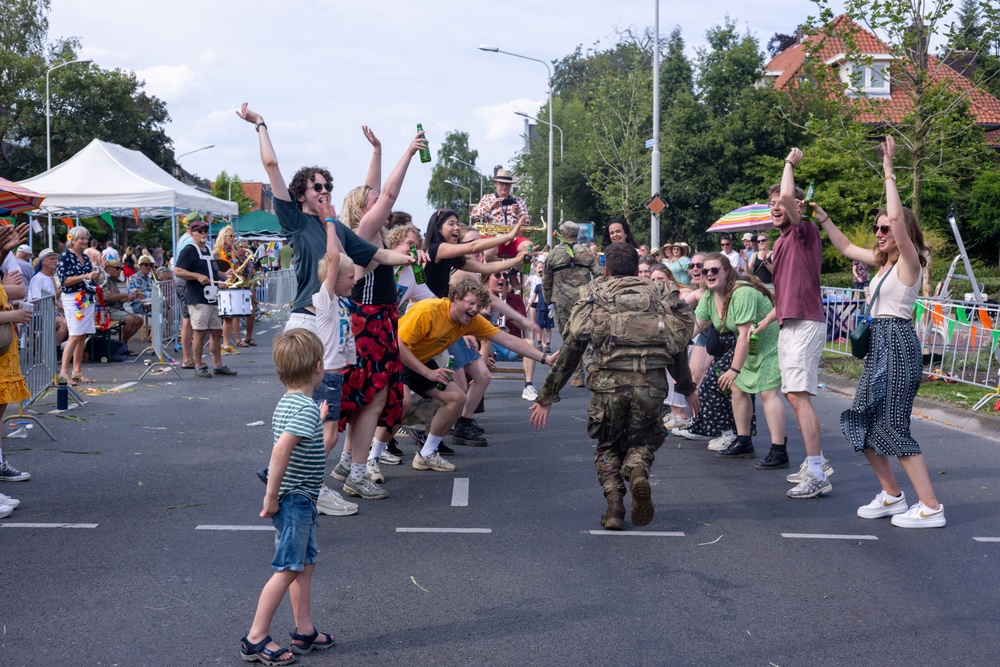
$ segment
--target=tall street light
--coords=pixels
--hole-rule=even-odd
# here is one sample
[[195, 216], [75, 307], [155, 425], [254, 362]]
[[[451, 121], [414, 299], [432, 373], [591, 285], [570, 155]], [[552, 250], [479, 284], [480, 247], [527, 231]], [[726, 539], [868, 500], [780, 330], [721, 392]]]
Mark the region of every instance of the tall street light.
[[468, 166], [474, 170], [478, 173], [480, 177], [479, 181], [480, 189], [480, 200], [482, 200], [483, 194], [483, 181], [485, 177], [482, 171], [474, 165], [468, 162], [464, 161], [452, 156], [447, 156], [446, 159]]
[[[50, 105], [50, 75], [52, 71], [69, 65], [93, 63], [91, 59], [64, 62], [50, 68], [46, 72], [46, 141], [47, 171], [51, 169], [51, 160]], [[52, 215], [50, 211], [48, 215], [48, 229], [49, 245], [50, 249], [54, 249], [53, 240], [53, 230]]]
[[[553, 226], [553, 170], [554, 136], [550, 130], [549, 134], [548, 159], [548, 173], [547, 230], [546, 242], [550, 242], [552, 238]], [[553, 117], [553, 87], [552, 72], [549, 63], [543, 60], [501, 50], [496, 47], [482, 45], [477, 48], [483, 51], [505, 54], [543, 64], [548, 72], [549, 124], [554, 126]]]
[[563, 140], [564, 138], [562, 129], [557, 125], [552, 125], [547, 121], [531, 116], [529, 114], [522, 112], [513, 112], [517, 115], [533, 121], [550, 125], [560, 132], [560, 164], [562, 163], [563, 157]]
[[472, 190], [469, 188], [453, 180], [444, 180], [448, 184], [468, 191], [469, 203], [469, 208], [470, 222], [471, 224], [472, 196]]
[[196, 149], [192, 150], [177, 156], [173, 159], [176, 161], [185, 156], [201, 151], [213, 148], [216, 146], [214, 145], [209, 145]]
[[[656, 196], [660, 188], [660, 102], [659, 97], [660, 91], [659, 10], [659, 0], [654, 0], [655, 14], [654, 22], [653, 69], [653, 130], [651, 164], [651, 179], [652, 191], [651, 196]], [[651, 214], [650, 248], [658, 248], [660, 241], [660, 226], [659, 216]]]

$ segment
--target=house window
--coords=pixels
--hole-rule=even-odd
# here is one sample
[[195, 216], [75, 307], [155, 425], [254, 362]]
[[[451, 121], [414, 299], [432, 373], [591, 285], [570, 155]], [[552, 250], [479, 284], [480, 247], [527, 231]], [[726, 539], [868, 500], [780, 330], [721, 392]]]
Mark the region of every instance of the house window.
[[847, 64], [842, 69], [844, 81], [848, 84], [847, 95], [856, 97], [859, 93], [873, 97], [890, 97], [890, 85], [888, 73], [888, 62], [874, 62], [869, 66], [862, 66]]

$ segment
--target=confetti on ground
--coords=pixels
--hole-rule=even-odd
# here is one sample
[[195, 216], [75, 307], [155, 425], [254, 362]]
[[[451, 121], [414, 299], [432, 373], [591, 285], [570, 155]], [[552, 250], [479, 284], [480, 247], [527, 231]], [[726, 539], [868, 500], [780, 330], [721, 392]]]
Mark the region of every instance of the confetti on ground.
[[421, 590], [429, 593], [429, 591], [421, 586], [420, 584], [416, 582], [415, 577], [411, 575], [410, 580], [411, 578], [411, 582]]
[[266, 423], [263, 421], [257, 421], [245, 424], [249, 427], [255, 427], [264, 425]]
[[719, 536], [719, 537], [712, 541], [704, 543], [697, 544], [696, 546], [700, 546], [711, 545], [716, 543], [720, 540], [721, 540], [722, 535]]

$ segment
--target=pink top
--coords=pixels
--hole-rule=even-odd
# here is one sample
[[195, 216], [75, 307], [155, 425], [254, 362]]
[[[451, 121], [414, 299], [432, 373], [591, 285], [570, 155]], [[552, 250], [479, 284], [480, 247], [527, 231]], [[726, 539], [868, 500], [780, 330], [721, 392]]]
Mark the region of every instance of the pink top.
[[819, 228], [812, 222], [803, 221], [796, 225], [790, 225], [790, 230], [780, 236], [774, 244], [772, 260], [776, 315], [779, 325], [787, 319], [798, 319], [825, 322], [820, 281], [822, 258], [822, 238]]

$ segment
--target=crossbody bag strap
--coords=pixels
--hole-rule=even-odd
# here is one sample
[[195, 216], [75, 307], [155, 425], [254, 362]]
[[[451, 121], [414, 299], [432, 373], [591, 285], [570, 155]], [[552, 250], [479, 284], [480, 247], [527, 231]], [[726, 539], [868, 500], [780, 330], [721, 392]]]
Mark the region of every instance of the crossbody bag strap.
[[888, 277], [891, 272], [895, 267], [894, 263], [879, 282], [874, 292], [866, 310], [865, 316], [866, 320], [870, 319], [870, 314], [872, 310], [874, 303], [877, 298], [882, 285]]

